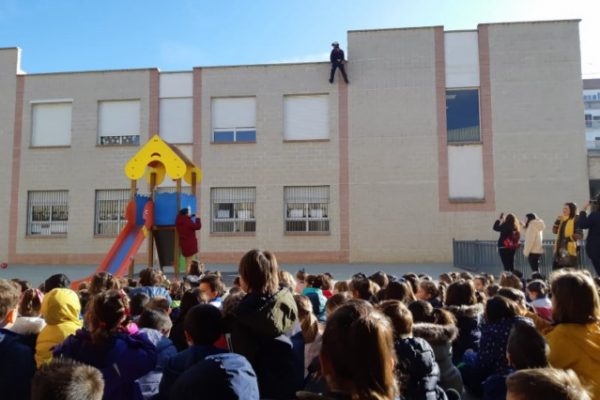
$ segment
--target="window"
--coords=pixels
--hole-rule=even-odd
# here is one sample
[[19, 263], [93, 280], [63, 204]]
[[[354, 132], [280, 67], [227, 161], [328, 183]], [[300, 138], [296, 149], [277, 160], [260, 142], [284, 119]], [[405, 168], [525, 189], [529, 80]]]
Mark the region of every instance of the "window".
[[72, 102], [55, 102], [51, 103], [36, 103], [32, 104], [32, 128], [31, 145], [34, 147], [59, 146], [69, 146], [71, 138], [71, 128], [72, 106]]
[[317, 186], [313, 187], [284, 187], [285, 216], [285, 232], [329, 232], [329, 220], [328, 216], [329, 196], [329, 186]]
[[600, 180], [594, 179], [590, 180], [589, 181], [590, 199], [596, 199], [600, 194]]
[[324, 140], [329, 139], [329, 110], [328, 95], [300, 95], [296, 96], [284, 96], [284, 140]]
[[465, 142], [476, 142], [480, 141], [480, 126], [479, 103], [479, 93], [478, 89], [465, 89], [461, 90], [446, 90], [447, 138], [448, 143]]
[[98, 121], [99, 145], [139, 145], [140, 137], [140, 100], [132, 100], [130, 101], [100, 101], [98, 111]]
[[211, 188], [211, 203], [212, 207], [211, 214], [211, 233], [231, 233], [256, 232], [256, 223], [254, 209], [256, 198], [256, 189], [252, 187], [240, 187], [236, 188]]
[[243, 97], [241, 98], [218, 98], [212, 99], [212, 115], [213, 143], [252, 143], [256, 142], [256, 97]]
[[96, 190], [94, 235], [102, 236], [117, 236], [126, 223], [125, 212], [130, 196], [130, 190], [126, 189], [120, 189], [116, 190]]
[[192, 98], [165, 98], [160, 100], [160, 125], [159, 129], [161, 137], [169, 143], [192, 143], [193, 135], [193, 102]]
[[68, 191], [30, 191], [28, 194], [28, 206], [27, 235], [34, 236], [42, 236], [67, 235], [68, 217]]

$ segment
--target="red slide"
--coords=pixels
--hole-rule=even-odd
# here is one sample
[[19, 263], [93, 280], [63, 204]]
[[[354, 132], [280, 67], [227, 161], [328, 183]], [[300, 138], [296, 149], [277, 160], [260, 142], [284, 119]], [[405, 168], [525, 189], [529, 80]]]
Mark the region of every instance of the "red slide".
[[[136, 224], [136, 202], [133, 200], [127, 204], [126, 215], [127, 223], [122, 229], [110, 250], [105, 257], [95, 273], [102, 272], [108, 272], [115, 276], [123, 276], [126, 272], [131, 264], [141, 245], [146, 238], [148, 230], [153, 226], [154, 220], [154, 204], [149, 200], [144, 207], [143, 214], [144, 224], [140, 225]], [[93, 275], [76, 281], [71, 284], [72, 289], [77, 288], [81, 282], [89, 281]]]

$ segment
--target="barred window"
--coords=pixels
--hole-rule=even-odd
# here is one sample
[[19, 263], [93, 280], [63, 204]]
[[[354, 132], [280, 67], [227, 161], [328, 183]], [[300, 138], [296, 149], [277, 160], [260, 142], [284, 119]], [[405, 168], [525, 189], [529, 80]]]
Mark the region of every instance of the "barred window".
[[34, 236], [66, 235], [68, 224], [68, 191], [28, 191], [28, 206], [27, 235]]
[[329, 220], [328, 216], [329, 196], [329, 186], [316, 186], [312, 187], [284, 187], [285, 216], [285, 232], [329, 232]]
[[231, 233], [256, 232], [256, 223], [254, 211], [256, 196], [256, 188], [252, 187], [239, 187], [235, 188], [211, 188], [211, 233]]
[[117, 236], [126, 223], [125, 212], [131, 191], [127, 189], [118, 189], [116, 190], [96, 190], [94, 234], [102, 236]]

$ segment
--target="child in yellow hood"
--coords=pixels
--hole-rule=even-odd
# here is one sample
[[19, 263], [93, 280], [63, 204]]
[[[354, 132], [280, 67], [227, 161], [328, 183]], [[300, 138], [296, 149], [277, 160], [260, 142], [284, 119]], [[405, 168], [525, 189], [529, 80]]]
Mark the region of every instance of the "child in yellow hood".
[[592, 278], [583, 271], [564, 270], [555, 272], [551, 278], [552, 303], [553, 307], [552, 315], [556, 326], [545, 336], [550, 348], [549, 362], [554, 368], [572, 369], [578, 376], [584, 385], [589, 388], [593, 398], [600, 400], [600, 300]]
[[46, 321], [46, 325], [37, 337], [35, 358], [38, 369], [43, 364], [51, 360], [53, 348], [64, 341], [69, 336], [82, 327], [82, 323], [79, 317], [81, 308], [78, 296], [74, 291], [64, 288], [56, 288], [45, 295], [42, 304], [41, 313]]

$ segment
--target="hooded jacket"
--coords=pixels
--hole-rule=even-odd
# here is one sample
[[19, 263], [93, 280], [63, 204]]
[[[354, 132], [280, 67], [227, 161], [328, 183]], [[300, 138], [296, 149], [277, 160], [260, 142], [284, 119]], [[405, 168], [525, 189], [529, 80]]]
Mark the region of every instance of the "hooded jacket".
[[295, 391], [300, 388], [303, 378], [303, 350], [298, 351], [290, 337], [298, 316], [297, 308], [292, 293], [289, 289], [284, 288], [270, 296], [251, 293], [244, 297], [235, 311], [231, 327], [231, 339], [233, 352], [238, 353], [246, 357], [251, 364], [257, 374], [261, 398], [284, 399], [293, 398]]
[[481, 331], [480, 326], [484, 310], [482, 304], [476, 304], [474, 305], [448, 306], [445, 308], [454, 315], [457, 321], [456, 325], [459, 331], [458, 338], [452, 343], [453, 359], [453, 364], [458, 365], [461, 361], [464, 353], [468, 348], [478, 352], [481, 335]]
[[14, 332], [4, 329], [0, 329], [0, 397], [5, 400], [18, 400], [30, 398], [30, 392], [31, 380], [35, 371], [35, 367], [34, 354], [32, 349], [22, 341], [22, 337]]
[[43, 318], [39, 317], [29, 317], [21, 316], [16, 319], [15, 323], [11, 326], [10, 330], [20, 335], [22, 335], [22, 339], [24, 343], [31, 347], [32, 351], [35, 352], [37, 338], [39, 334], [46, 324]]
[[451, 389], [455, 389], [458, 393], [462, 393], [463, 389], [462, 378], [458, 369], [452, 362], [452, 343], [458, 336], [458, 328], [453, 325], [441, 325], [429, 323], [418, 323], [413, 326], [413, 336], [425, 339], [430, 345], [434, 352], [435, 358], [440, 370], [440, 379], [439, 384], [444, 390]]
[[98, 368], [102, 373], [105, 383], [103, 400], [139, 400], [143, 399], [139, 386], [135, 381], [153, 369], [156, 364], [156, 348], [143, 333], [132, 335], [125, 333], [115, 333], [104, 343], [94, 343], [89, 332], [82, 328], [76, 334], [71, 336], [53, 351], [54, 357], [66, 357]]
[[79, 318], [81, 306], [77, 295], [73, 290], [62, 288], [56, 288], [45, 295], [42, 303], [41, 312], [47, 325], [42, 329], [37, 338], [35, 359], [38, 368], [44, 363], [48, 361], [52, 358], [52, 352], [53, 348], [61, 343], [69, 336], [75, 333], [83, 325]]
[[142, 377], [137, 380], [143, 396], [147, 399], [157, 394], [159, 390], [159, 386], [163, 373], [165, 367], [169, 358], [173, 357], [177, 354], [177, 350], [170, 339], [166, 337], [159, 331], [155, 329], [143, 328], [139, 331], [144, 333], [152, 344], [156, 347], [157, 361], [154, 369]]
[[524, 256], [527, 257], [532, 253], [535, 254], [542, 254], [544, 253], [542, 241], [543, 239], [543, 231], [546, 227], [544, 221], [538, 218], [530, 221], [529, 224], [525, 230], [525, 239], [523, 251]]
[[550, 353], [548, 358], [551, 365], [556, 368], [567, 369], [572, 369], [578, 376], [584, 385], [589, 386], [591, 390], [592, 398], [596, 399], [600, 399], [600, 323], [592, 323], [588, 324], [559, 324], [545, 336], [550, 348]]

